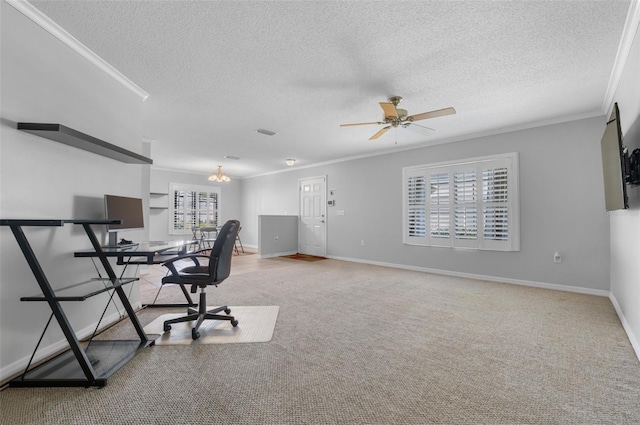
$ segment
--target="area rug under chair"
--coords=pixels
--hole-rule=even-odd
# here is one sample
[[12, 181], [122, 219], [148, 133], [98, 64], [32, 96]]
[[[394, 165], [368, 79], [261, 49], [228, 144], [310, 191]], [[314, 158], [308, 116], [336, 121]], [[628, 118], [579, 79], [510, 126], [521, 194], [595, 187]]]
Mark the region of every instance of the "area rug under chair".
[[[183, 316], [186, 312], [162, 315], [143, 328], [148, 335], [161, 335], [155, 341], [155, 345], [174, 345], [244, 343], [261, 342], [268, 342], [272, 338], [280, 306], [230, 306], [231, 313], [240, 323], [234, 328], [229, 321], [221, 320], [205, 320], [199, 328], [200, 338], [196, 340], [192, 340], [191, 330], [195, 321], [171, 324], [171, 330], [164, 332], [163, 327], [164, 321]], [[207, 309], [212, 309], [216, 306], [208, 306]]]

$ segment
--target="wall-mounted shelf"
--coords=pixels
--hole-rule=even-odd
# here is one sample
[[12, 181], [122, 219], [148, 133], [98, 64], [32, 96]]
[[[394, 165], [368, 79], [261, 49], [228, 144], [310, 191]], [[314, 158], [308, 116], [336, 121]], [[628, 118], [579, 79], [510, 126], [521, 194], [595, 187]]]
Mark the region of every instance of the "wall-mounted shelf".
[[150, 192], [150, 204], [155, 202], [153, 201], [155, 200], [159, 201], [160, 204], [150, 205], [149, 209], [154, 210], [164, 210], [168, 209], [168, 200], [163, 198], [168, 196], [168, 193], [158, 192]]
[[125, 149], [59, 124], [39, 123], [29, 123], [21, 122], [17, 124], [17, 129], [87, 151], [94, 153], [126, 163], [139, 164], [153, 164], [152, 159], [143, 156]]

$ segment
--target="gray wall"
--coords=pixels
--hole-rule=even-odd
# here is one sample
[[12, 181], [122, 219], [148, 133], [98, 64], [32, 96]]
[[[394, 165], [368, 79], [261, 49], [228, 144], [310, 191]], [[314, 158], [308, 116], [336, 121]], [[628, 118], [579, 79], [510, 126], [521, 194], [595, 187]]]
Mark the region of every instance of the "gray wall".
[[294, 254], [298, 252], [298, 216], [280, 215], [260, 215], [258, 218], [258, 231], [259, 235], [258, 244], [258, 254], [260, 258], [266, 258]]
[[[243, 180], [242, 193], [244, 239], [249, 245], [257, 242], [257, 215], [265, 214], [298, 214], [298, 179], [327, 174], [327, 187], [334, 190], [336, 206], [328, 208], [327, 226], [328, 256], [367, 262], [392, 264], [412, 268], [440, 270], [448, 273], [491, 277], [507, 281], [583, 288], [588, 292], [605, 294], [609, 287], [609, 224], [605, 213], [599, 142], [606, 122], [603, 116], [401, 152], [251, 178]], [[443, 248], [409, 246], [402, 243], [402, 167], [519, 151], [520, 172], [521, 252], [472, 251]], [[562, 252], [563, 260], [559, 265], [553, 262], [554, 251]], [[337, 216], [336, 210], [344, 210], [344, 216]]]
[[[0, 130], [0, 218], [104, 218], [104, 193], [136, 197], [142, 197], [143, 174], [148, 166], [126, 164], [14, 129], [18, 121], [60, 123], [135, 152], [142, 153], [141, 135], [142, 99], [45, 31], [5, 2], [1, 2], [1, 88], [2, 96]], [[48, 305], [38, 302], [19, 302], [20, 297], [39, 294], [39, 288], [9, 228], [0, 227], [0, 380], [25, 366], [50, 314]], [[81, 282], [96, 276], [91, 260], [72, 257], [74, 251], [91, 247], [89, 241], [81, 227], [67, 225], [61, 228], [27, 228], [26, 234], [53, 286], [58, 287]], [[91, 298], [85, 302], [65, 303], [64, 307], [74, 328], [82, 337], [92, 330], [107, 302], [107, 294]], [[38, 358], [67, 345], [55, 320], [43, 340]], [[149, 238], [144, 230], [125, 234], [140, 241]], [[118, 317], [118, 312], [112, 306], [107, 313], [108, 318]], [[133, 302], [139, 304], [138, 291], [133, 290]]]

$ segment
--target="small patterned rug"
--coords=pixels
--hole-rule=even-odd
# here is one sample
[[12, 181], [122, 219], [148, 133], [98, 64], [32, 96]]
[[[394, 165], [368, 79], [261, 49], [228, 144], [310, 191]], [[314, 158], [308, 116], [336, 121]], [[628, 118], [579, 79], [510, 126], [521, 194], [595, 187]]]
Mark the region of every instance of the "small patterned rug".
[[327, 259], [324, 257], [316, 256], [298, 253], [296, 254], [282, 256], [282, 258], [286, 258], [305, 261], [310, 262], [323, 260]]

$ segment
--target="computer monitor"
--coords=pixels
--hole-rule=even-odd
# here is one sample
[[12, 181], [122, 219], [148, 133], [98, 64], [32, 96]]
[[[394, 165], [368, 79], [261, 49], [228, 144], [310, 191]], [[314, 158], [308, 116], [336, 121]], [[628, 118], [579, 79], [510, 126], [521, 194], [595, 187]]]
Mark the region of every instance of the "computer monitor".
[[122, 224], [111, 224], [106, 226], [109, 233], [109, 245], [114, 246], [118, 244], [117, 238], [117, 232], [122, 231], [135, 230], [144, 228], [144, 217], [143, 212], [142, 199], [112, 195], [104, 195], [105, 205], [105, 215], [106, 219], [117, 219], [122, 220]]

